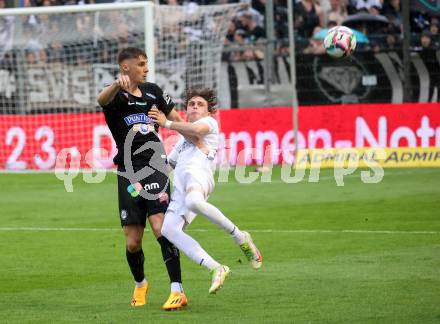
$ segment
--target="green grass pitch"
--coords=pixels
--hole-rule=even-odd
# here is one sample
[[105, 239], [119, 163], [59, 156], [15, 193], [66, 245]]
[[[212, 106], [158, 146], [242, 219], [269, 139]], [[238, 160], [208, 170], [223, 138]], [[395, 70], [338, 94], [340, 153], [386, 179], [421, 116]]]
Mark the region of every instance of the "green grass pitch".
[[100, 323], [166, 323], [440, 323], [440, 169], [386, 169], [383, 181], [377, 184], [362, 184], [359, 171], [345, 178], [345, 186], [337, 187], [331, 170], [322, 170], [320, 182], [310, 183], [305, 180], [296, 184], [285, 184], [280, 179], [280, 169], [275, 169], [271, 183], [238, 184], [231, 173], [230, 182], [219, 184], [209, 200], [223, 210], [238, 226], [251, 232], [264, 257], [263, 267], [258, 271], [252, 270], [230, 238], [200, 215], [190, 228], [190, 232], [212, 256], [231, 267], [232, 274], [217, 295], [208, 295], [210, 280], [209, 272], [182, 256], [183, 278], [190, 304], [184, 311], [168, 313], [161, 310], [161, 306], [168, 296], [169, 286], [159, 247], [150, 231], [146, 233], [144, 241], [146, 275], [151, 284], [147, 306], [135, 309], [129, 306], [133, 283], [125, 260], [124, 239], [119, 226], [116, 193], [116, 176], [110, 172], [101, 184], [86, 184], [80, 176], [74, 180], [74, 193], [67, 193], [61, 181], [52, 174], [0, 174], [0, 322], [15, 323], [95, 322]]

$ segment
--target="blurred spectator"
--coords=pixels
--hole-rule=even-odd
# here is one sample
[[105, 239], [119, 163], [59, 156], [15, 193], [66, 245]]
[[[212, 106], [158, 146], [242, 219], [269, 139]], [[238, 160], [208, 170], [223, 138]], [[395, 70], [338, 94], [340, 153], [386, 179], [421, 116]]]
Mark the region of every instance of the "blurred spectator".
[[282, 6], [275, 6], [274, 11], [274, 21], [276, 37], [277, 38], [279, 39], [288, 37], [288, 13], [287, 8], [286, 8]]
[[[47, 57], [48, 62], [53, 63], [57, 62], [61, 63], [63, 60], [65, 54], [64, 51], [64, 47], [60, 40], [60, 37], [54, 37], [54, 39], [48, 44], [47, 53], [48, 59]], [[60, 35], [61, 34], [59, 22], [57, 21], [53, 21], [50, 26], [50, 27], [49, 31], [51, 35], [56, 36]]]
[[382, 8], [382, 1], [380, 0], [351, 0], [352, 4], [357, 11], [361, 11], [368, 12], [372, 14], [377, 15], [380, 13], [380, 9]]
[[401, 24], [402, 24], [401, 13], [401, 1], [399, 0], [389, 0], [384, 3], [383, 8], [382, 6], [381, 14], [388, 18], [389, 21], [396, 26], [400, 28]]
[[[224, 43], [225, 47], [229, 49], [230, 48], [234, 46], [234, 41], [236, 29], [236, 25], [234, 21], [233, 20], [229, 22], [227, 31]], [[233, 53], [229, 52], [224, 52], [222, 55], [222, 60], [226, 61], [230, 61], [233, 60]]]
[[[323, 54], [325, 53], [325, 49], [323, 45], [323, 40], [322, 38], [318, 39], [313, 37], [309, 39], [309, 44], [303, 51], [304, 54], [313, 54], [318, 55]], [[314, 30], [313, 34], [314, 34], [318, 33], [321, 29], [320, 27], [316, 27]]]
[[419, 12], [411, 12], [411, 32], [421, 32], [427, 28], [429, 28], [430, 22], [429, 24], [429, 19]]
[[254, 18], [252, 14], [251, 14], [247, 12], [240, 16], [240, 26], [246, 33], [245, 37], [246, 37], [247, 42], [252, 44], [265, 37], [265, 32], [263, 28], [257, 24], [257, 22]]
[[[371, 24], [360, 25], [353, 27], [368, 35], [372, 41], [370, 44], [362, 44], [358, 49], [364, 47], [375, 51], [382, 49], [397, 49], [401, 44], [402, 23], [401, 10], [402, 0], [289, 0], [294, 2], [294, 29], [299, 52], [320, 54], [320, 41], [312, 38], [313, 32], [323, 27], [330, 28], [337, 25], [341, 25], [348, 15], [360, 12], [366, 12], [377, 15], [381, 14], [387, 17], [390, 22], [389, 26], [381, 26], [377, 28], [370, 28]], [[238, 2], [245, 4], [245, 8], [239, 12], [234, 20], [230, 23], [224, 45], [242, 47], [241, 51], [230, 52], [222, 57], [232, 60], [251, 59], [260, 59], [264, 56], [262, 52], [249, 46], [258, 43], [265, 38], [265, 26], [266, 0], [158, 0], [162, 4], [178, 6], [189, 2], [193, 7], [209, 4], [223, 4]], [[61, 32], [62, 21], [54, 22], [54, 18], [50, 15], [32, 15], [16, 19], [25, 19], [22, 25], [26, 25], [28, 40], [26, 46], [26, 53], [30, 61], [40, 61], [57, 62], [65, 55], [73, 57], [84, 63], [88, 58], [78, 56], [73, 45], [61, 43], [60, 38], [53, 39], [47, 44], [38, 43], [38, 35], [48, 32], [55, 35]], [[109, 37], [104, 42], [117, 43], [119, 48], [126, 46], [134, 41], [134, 37], [122, 20], [113, 20], [113, 27], [107, 32], [95, 30], [92, 15], [76, 15], [73, 22], [79, 34], [90, 33], [97, 35], [94, 43], [102, 41], [104, 36]], [[425, 13], [411, 12], [411, 30], [414, 34], [413, 43], [423, 47], [438, 47], [440, 42], [438, 18], [432, 17]], [[277, 54], [284, 55], [288, 52], [288, 20], [286, 0], [273, 0], [274, 8], [274, 22]], [[24, 6], [48, 6], [68, 4], [83, 4], [109, 2], [128, 2], [137, 0], [21, 0]], [[190, 29], [186, 26], [181, 26], [187, 33], [187, 37], [193, 40], [197, 40], [203, 32], [199, 30]], [[7, 43], [4, 39], [5, 35], [4, 30], [5, 22], [4, 18], [0, 18], [0, 39], [2, 46]], [[41, 47], [47, 47], [47, 58], [41, 52]], [[5, 0], [0, 0], [0, 9], [5, 7]], [[4, 50], [0, 50], [0, 59]]]
[[76, 15], [76, 31], [81, 34], [87, 34], [93, 31], [94, 27], [93, 29], [92, 15], [88, 13], [84, 13], [86, 14], [80, 14]]
[[[1, 16], [0, 19], [0, 61], [3, 59], [7, 51], [11, 50], [12, 48], [14, 32], [14, 28], [15, 16]], [[0, 10], [6, 6], [5, 2], [4, 0], [0, 0]]]
[[334, 26], [329, 26], [329, 22], [332, 21], [336, 23], [336, 25], [341, 25], [344, 20], [346, 19], [347, 15], [347, 11], [346, 4], [344, 0], [330, 0], [330, 9], [327, 13], [327, 27], [330, 28]]
[[276, 50], [277, 55], [286, 55], [289, 51], [289, 43], [288, 39], [289, 35], [288, 18], [288, 9], [280, 5], [275, 5], [274, 12], [274, 17], [275, 39], [277, 40], [276, 47], [275, 52]]
[[380, 52], [381, 48], [381, 47], [378, 41], [376, 40], [372, 40], [370, 37], [370, 42], [368, 50], [373, 52], [376, 53]]
[[260, 13], [263, 17], [265, 16], [265, 12], [266, 0], [252, 0], [251, 2], [252, 8], [253, 8]]
[[401, 12], [401, 0], [389, 0], [384, 2], [383, 6], [380, 13], [384, 16], [389, 20], [388, 26], [384, 27], [383, 30], [384, 35], [386, 35], [386, 44], [381, 44], [385, 49], [393, 45], [393, 48], [401, 44], [396, 40], [398, 40], [397, 35], [401, 35], [403, 31]]
[[[260, 60], [264, 58], [264, 52], [261, 50], [252, 46], [250, 47], [252, 48], [247, 47], [241, 52], [236, 52], [238, 55], [233, 58], [236, 60]], [[235, 36], [236, 34], [235, 40], [236, 40], [238, 44], [242, 44], [252, 45], [253, 43], [249, 41], [248, 35], [247, 35], [246, 31], [240, 29], [238, 30], [237, 30]]]
[[[234, 43], [238, 45], [238, 46], [242, 46], [245, 45], [245, 31], [241, 29], [237, 29], [234, 34]], [[234, 61], [242, 60], [244, 56], [244, 51], [235, 51], [231, 53], [231, 59]]]
[[430, 28], [429, 30], [431, 34], [432, 44], [433, 47], [437, 49], [440, 49], [440, 32], [439, 34], [440, 24], [438, 18], [434, 17], [431, 20]]
[[388, 34], [386, 37], [386, 44], [385, 49], [390, 50], [395, 50], [398, 48], [396, 48], [398, 43], [397, 38], [394, 34]]
[[240, 13], [237, 14], [237, 18], [240, 19], [242, 15], [246, 14], [251, 15], [253, 19], [257, 24], [258, 26], [263, 27], [264, 25], [264, 16], [256, 10], [249, 5], [247, 5], [245, 9], [238, 12]]
[[231, 21], [228, 26], [228, 27], [225, 40], [225, 45], [230, 45], [234, 43], [235, 34], [237, 30], [237, 27], [234, 21]]
[[25, 51], [26, 62], [29, 64], [43, 64], [47, 62], [47, 56], [45, 50], [41, 44], [35, 40], [30, 40], [26, 46]]
[[430, 27], [430, 31], [433, 37], [434, 36], [439, 36], [439, 32], [440, 24], [438, 18], [435, 18], [435, 17], [431, 19]]
[[421, 50], [425, 50], [433, 48], [432, 39], [432, 35], [430, 31], [428, 30], [424, 30], [421, 35], [420, 38], [420, 42]]
[[321, 13], [320, 7], [312, 0], [302, 0], [295, 5], [294, 10], [295, 17], [294, 18], [294, 25], [299, 35], [306, 38], [311, 38], [314, 28], [318, 26], [322, 26], [320, 17]]
[[327, 24], [327, 28], [330, 29], [339, 25], [338, 24], [337, 22], [333, 20], [329, 20]]

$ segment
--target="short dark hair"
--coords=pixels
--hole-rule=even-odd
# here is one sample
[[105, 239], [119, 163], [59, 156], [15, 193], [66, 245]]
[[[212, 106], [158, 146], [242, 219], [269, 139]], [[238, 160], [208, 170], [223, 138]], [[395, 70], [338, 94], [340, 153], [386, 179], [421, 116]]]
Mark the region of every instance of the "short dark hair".
[[217, 99], [215, 91], [213, 89], [205, 88], [192, 88], [186, 91], [185, 106], [185, 111], [188, 104], [188, 103], [192, 98], [197, 96], [201, 97], [207, 101], [208, 105], [208, 111], [211, 113], [215, 113], [217, 109], [216, 107], [217, 103]]
[[141, 56], [147, 58], [145, 51], [139, 48], [133, 47], [128, 47], [121, 50], [118, 56], [118, 64], [121, 64], [124, 60], [129, 59], [137, 58]]

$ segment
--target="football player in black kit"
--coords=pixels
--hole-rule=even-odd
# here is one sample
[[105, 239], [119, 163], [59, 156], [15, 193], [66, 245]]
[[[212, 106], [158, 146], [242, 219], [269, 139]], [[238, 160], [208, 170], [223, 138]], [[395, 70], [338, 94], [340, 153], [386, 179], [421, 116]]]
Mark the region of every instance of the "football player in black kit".
[[171, 295], [162, 307], [166, 310], [179, 309], [187, 304], [187, 299], [182, 289], [179, 250], [160, 234], [165, 212], [168, 206], [170, 194], [170, 188], [166, 162], [166, 154], [162, 144], [157, 134], [158, 126], [148, 116], [148, 112], [152, 107], [161, 110], [170, 120], [182, 121], [180, 115], [173, 109], [174, 104], [169, 96], [156, 84], [145, 82], [148, 70], [146, 53], [141, 49], [130, 47], [124, 49], [119, 53], [118, 62], [120, 69], [120, 75], [113, 83], [102, 90], [98, 96], [98, 103], [103, 109], [106, 121], [118, 148], [114, 161], [118, 168], [118, 186], [119, 212], [121, 223], [126, 239], [126, 257], [136, 285], [131, 303], [132, 307], [145, 305], [149, 284], [144, 275], [144, 256], [142, 248], [142, 240], [147, 218], [157, 240], [160, 244], [163, 257], [171, 282]]

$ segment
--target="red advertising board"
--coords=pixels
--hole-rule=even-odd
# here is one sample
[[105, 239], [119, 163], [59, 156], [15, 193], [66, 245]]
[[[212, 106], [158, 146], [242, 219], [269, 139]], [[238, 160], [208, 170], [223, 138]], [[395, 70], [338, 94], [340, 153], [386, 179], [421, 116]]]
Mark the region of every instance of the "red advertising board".
[[[298, 149], [308, 148], [375, 147], [440, 147], [440, 104], [434, 104], [361, 104], [359, 105], [308, 106], [299, 109], [299, 122]], [[294, 139], [292, 127], [293, 114], [292, 108], [268, 108], [222, 111], [220, 116], [222, 133], [229, 142], [225, 145], [230, 148], [229, 154], [220, 157], [223, 162], [226, 158], [231, 164], [236, 161], [237, 154], [245, 148], [255, 148], [254, 160], [260, 163], [265, 155], [271, 157], [273, 163], [290, 162], [293, 158]], [[271, 144], [272, 154], [267, 154], [267, 144]], [[251, 162], [248, 155], [245, 162]]]
[[[386, 104], [357, 105], [315, 106], [299, 108], [299, 119], [298, 148], [361, 147], [440, 147], [440, 104], [402, 104], [398, 105]], [[101, 113], [78, 113], [74, 114], [9, 115], [0, 115], [0, 169], [21, 170], [31, 169], [36, 170], [53, 169], [60, 161], [60, 157], [76, 157], [82, 167], [112, 167], [112, 157], [117, 151]], [[221, 110], [217, 116], [221, 129], [222, 148], [218, 153], [217, 159], [219, 163], [260, 163], [264, 160], [277, 164], [283, 161], [292, 162], [294, 143], [292, 110], [287, 107], [283, 108], [263, 108], [236, 110]], [[169, 133], [161, 133], [165, 139], [169, 139]], [[166, 140], [167, 146], [171, 141]]]

